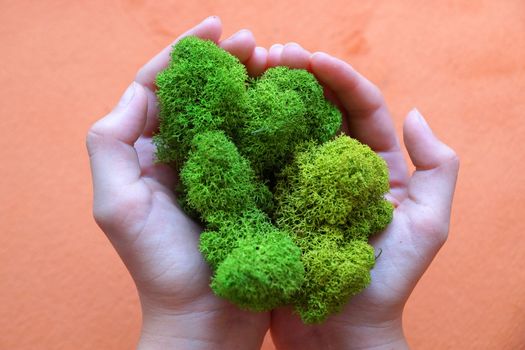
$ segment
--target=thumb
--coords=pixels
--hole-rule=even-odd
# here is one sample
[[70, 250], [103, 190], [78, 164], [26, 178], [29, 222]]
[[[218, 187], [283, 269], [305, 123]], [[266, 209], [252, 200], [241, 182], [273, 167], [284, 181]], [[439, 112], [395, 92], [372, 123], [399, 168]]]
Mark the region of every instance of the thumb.
[[147, 99], [144, 89], [140, 84], [134, 82], [128, 88], [114, 109], [106, 116], [95, 123], [88, 132], [86, 143], [90, 159], [95, 201], [96, 205], [113, 202], [115, 193], [122, 190], [126, 186], [138, 180], [141, 174], [140, 165], [134, 144], [143, 131], [146, 119]]
[[403, 131], [404, 141], [410, 157], [416, 169], [409, 182], [408, 189], [408, 199], [414, 207], [409, 211], [414, 214], [412, 220], [422, 234], [430, 234], [443, 243], [447, 237], [453, 196], [459, 168], [459, 159], [455, 152], [436, 137], [423, 117], [415, 108], [408, 115], [405, 121]]

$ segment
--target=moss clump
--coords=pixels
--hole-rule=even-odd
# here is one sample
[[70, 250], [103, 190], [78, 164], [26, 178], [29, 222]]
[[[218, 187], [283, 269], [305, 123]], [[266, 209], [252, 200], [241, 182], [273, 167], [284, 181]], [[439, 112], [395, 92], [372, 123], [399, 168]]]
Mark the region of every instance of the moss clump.
[[242, 307], [251, 309], [255, 311], [267, 311], [290, 302], [292, 298], [304, 282], [304, 268], [301, 262], [301, 252], [294, 244], [287, 233], [279, 230], [268, 224], [261, 231], [253, 231], [246, 237], [238, 242], [236, 247], [217, 268], [211, 286], [217, 295], [224, 297]]
[[356, 294], [368, 285], [370, 281], [369, 270], [374, 266], [374, 250], [367, 242], [369, 236], [382, 229], [391, 221], [393, 208], [382, 196], [388, 191], [388, 174], [385, 162], [368, 147], [349, 137], [344, 135], [318, 146], [309, 144], [296, 154], [294, 161], [285, 168], [278, 183], [275, 195], [277, 209], [275, 214], [277, 226], [294, 233], [294, 241], [301, 249], [303, 262], [306, 272], [305, 283], [297, 295], [296, 308], [304, 321], [309, 323], [323, 321], [329, 314], [339, 311], [347, 301], [349, 296]]
[[367, 286], [370, 281], [370, 270], [374, 264], [374, 250], [366, 241], [370, 235], [383, 229], [391, 220], [392, 206], [382, 198], [388, 190], [388, 173], [384, 162], [367, 147], [346, 136], [334, 137], [341, 124], [341, 113], [324, 99], [322, 88], [309, 72], [282, 67], [270, 68], [261, 78], [250, 80], [243, 65], [235, 58], [211, 42], [191, 37], [181, 40], [174, 48], [170, 65], [157, 78], [160, 113], [160, 131], [154, 138], [158, 161], [174, 164], [180, 175], [178, 198], [185, 210], [203, 223], [205, 227], [200, 239], [200, 250], [213, 271], [211, 287], [216, 294], [250, 310], [263, 311], [291, 303], [306, 323], [319, 322], [340, 309], [349, 298]]
[[326, 225], [336, 227], [344, 232], [346, 239], [367, 239], [372, 234], [385, 227], [391, 220], [391, 205], [382, 197], [389, 189], [388, 172], [385, 162], [367, 146], [347, 136], [343, 135], [320, 146], [306, 145], [304, 150], [298, 152], [293, 162], [285, 168], [281, 174], [281, 179], [277, 186], [276, 195], [278, 206], [276, 217], [279, 226], [291, 228], [295, 232], [310, 232]]
[[157, 147], [157, 159], [162, 162], [183, 162], [188, 152], [193, 137], [198, 133], [212, 130], [223, 130], [229, 135], [233, 134], [241, 121], [246, 103], [246, 92], [245, 85], [247, 78], [247, 72], [237, 59], [231, 55], [226, 54], [210, 41], [199, 40], [193, 36], [182, 40], [175, 46], [171, 54], [171, 60], [167, 69], [158, 74], [156, 81], [157, 93], [160, 109], [159, 113], [160, 125], [159, 131], [154, 140]]
[[335, 135], [341, 124], [341, 113], [324, 98], [323, 90], [313, 75], [304, 70], [295, 70], [284, 67], [276, 67], [267, 71], [261, 78], [254, 82], [252, 88], [248, 90], [248, 117], [240, 132], [239, 147], [243, 153], [251, 162], [257, 173], [270, 177], [288, 163], [297, 145], [305, 141], [310, 140], [321, 143], [326, 141]]
[[287, 302], [293, 293], [297, 291], [303, 282], [304, 270], [300, 257], [300, 251], [288, 234], [279, 230], [271, 224], [269, 218], [263, 211], [271, 208], [271, 193], [266, 186], [257, 179], [248, 161], [240, 155], [236, 147], [222, 131], [210, 131], [197, 134], [193, 139], [192, 147], [180, 173], [180, 178], [184, 189], [186, 205], [200, 214], [202, 219], [207, 225], [207, 230], [201, 236], [200, 249], [216, 273], [213, 279], [211, 286], [216, 294], [227, 298], [242, 307], [249, 308], [256, 311], [269, 310]]
[[204, 221], [212, 225], [219, 225], [231, 215], [236, 216], [240, 213], [256, 208], [267, 210], [272, 207], [272, 195], [268, 188], [256, 178], [253, 170], [247, 160], [240, 155], [234, 143], [221, 131], [208, 131], [196, 135], [191, 142], [191, 148], [188, 157], [181, 170], [180, 175], [181, 182], [184, 188], [185, 200], [189, 208], [199, 213]]

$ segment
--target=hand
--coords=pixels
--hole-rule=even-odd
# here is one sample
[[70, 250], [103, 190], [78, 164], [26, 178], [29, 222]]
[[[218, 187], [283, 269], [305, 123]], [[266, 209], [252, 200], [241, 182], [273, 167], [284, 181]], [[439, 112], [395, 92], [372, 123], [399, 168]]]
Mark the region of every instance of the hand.
[[[253, 313], [241, 310], [232, 304], [215, 296], [209, 287], [210, 272], [198, 249], [199, 236], [201, 229], [180, 210], [172, 193], [176, 180], [176, 174], [167, 165], [154, 164], [154, 148], [151, 138], [158, 126], [154, 79], [158, 72], [168, 65], [171, 44], [142, 68], [113, 111], [93, 125], [87, 136], [87, 145], [91, 164], [94, 192], [94, 217], [121, 257], [135, 282], [140, 298], [143, 316], [143, 324], [139, 348], [246, 349], [259, 349], [270, 322], [269, 313]], [[237, 57], [245, 64], [250, 74], [257, 75], [266, 68], [267, 50], [255, 46], [253, 35], [246, 29], [219, 43], [221, 24], [218, 18], [212, 16], [181, 36], [193, 35], [212, 40]]]
[[272, 311], [271, 330], [273, 340], [278, 349], [402, 349], [408, 347], [402, 331], [402, 314], [404, 305], [416, 284], [448, 236], [451, 206], [460, 161], [454, 151], [439, 140], [416, 109], [411, 111], [404, 122], [404, 143], [416, 171], [410, 177], [388, 110], [379, 90], [346, 63], [323, 53], [311, 54], [296, 44], [275, 45], [269, 50], [268, 66], [282, 65], [310, 70], [325, 87], [327, 95], [343, 112], [343, 132], [367, 144], [388, 163], [391, 190], [387, 197], [395, 206], [393, 220], [385, 231], [374, 236], [370, 242], [379, 256], [371, 273], [373, 282], [363, 292], [352, 298], [341, 313], [330, 317], [324, 324], [305, 326], [291, 308], [284, 308]]

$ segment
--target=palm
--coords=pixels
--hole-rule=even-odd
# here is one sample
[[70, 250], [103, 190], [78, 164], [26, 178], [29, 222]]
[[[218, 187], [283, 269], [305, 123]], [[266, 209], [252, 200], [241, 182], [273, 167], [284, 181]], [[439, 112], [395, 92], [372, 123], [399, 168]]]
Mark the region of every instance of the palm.
[[238, 309], [228, 302], [215, 296], [209, 286], [210, 272], [198, 249], [200, 227], [185, 215], [178, 207], [171, 191], [175, 178], [173, 171], [167, 166], [153, 163], [154, 149], [150, 137], [141, 136], [135, 145], [142, 175], [134, 182], [122, 188], [116, 195], [121, 198], [130, 198], [130, 202], [120, 202], [121, 212], [114, 213], [113, 220], [119, 223], [119, 230], [127, 239], [123, 242], [117, 239], [113, 241], [135, 281], [143, 302], [164, 310], [185, 310], [185, 312], [205, 312], [227, 313], [228, 317], [239, 318], [253, 317], [264, 320], [269, 315], [248, 313]]
[[[129, 203], [119, 203], [123, 210], [114, 217], [115, 221], [121, 222], [120, 232], [127, 237], [126, 242], [114, 242], [127, 265], [141, 293], [147, 295], [154, 295], [158, 298], [157, 302], [168, 307], [177, 300], [186, 300], [199, 299], [209, 294], [208, 282], [209, 272], [198, 251], [198, 237], [200, 230], [198, 226], [183, 214], [177, 206], [169, 184], [174, 181], [174, 173], [165, 165], [153, 164], [154, 155], [150, 137], [141, 136], [135, 144], [140, 165], [141, 175], [134, 183], [122, 188], [122, 196], [130, 198]], [[133, 254], [133, 259], [127, 259], [127, 254]]]

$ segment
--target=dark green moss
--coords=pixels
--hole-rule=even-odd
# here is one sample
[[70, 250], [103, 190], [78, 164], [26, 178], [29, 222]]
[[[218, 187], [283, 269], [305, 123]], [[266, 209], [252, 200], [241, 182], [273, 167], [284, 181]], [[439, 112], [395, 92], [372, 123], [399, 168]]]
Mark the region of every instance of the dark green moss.
[[257, 235], [266, 235], [276, 230], [270, 222], [267, 216], [259, 210], [254, 209], [246, 211], [237, 216], [231, 216], [227, 219], [223, 218], [215, 218], [214, 222], [221, 222], [220, 227], [214, 230], [208, 229], [200, 235], [200, 249], [207, 261], [215, 272], [221, 263], [237, 248], [241, 240]]
[[187, 161], [183, 165], [180, 175], [188, 207], [201, 214], [201, 218], [207, 225], [208, 230], [201, 235], [200, 250], [212, 268], [216, 272], [212, 280], [212, 288], [217, 295], [225, 297], [242, 307], [257, 311], [269, 310], [288, 301], [291, 295], [297, 291], [303, 282], [304, 270], [300, 257], [301, 251], [293, 242], [288, 234], [276, 229], [262, 209], [268, 210], [271, 206], [271, 194], [266, 186], [257, 180], [248, 161], [238, 153], [237, 148], [222, 131], [208, 131], [196, 135], [193, 140]]

